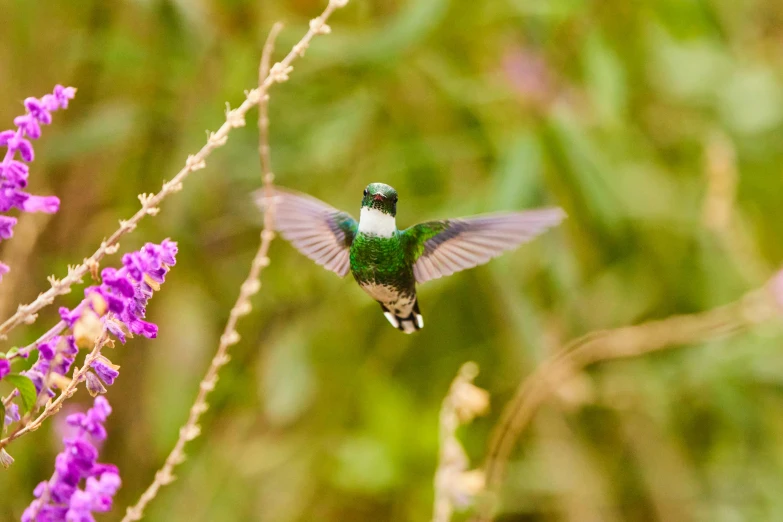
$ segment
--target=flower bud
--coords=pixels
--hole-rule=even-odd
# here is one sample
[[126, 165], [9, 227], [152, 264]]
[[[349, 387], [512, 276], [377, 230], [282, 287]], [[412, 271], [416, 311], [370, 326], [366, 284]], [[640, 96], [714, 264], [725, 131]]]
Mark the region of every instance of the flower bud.
[[86, 387], [88, 391], [92, 397], [96, 397], [97, 395], [106, 393], [106, 389], [99, 378], [92, 372], [86, 372]]

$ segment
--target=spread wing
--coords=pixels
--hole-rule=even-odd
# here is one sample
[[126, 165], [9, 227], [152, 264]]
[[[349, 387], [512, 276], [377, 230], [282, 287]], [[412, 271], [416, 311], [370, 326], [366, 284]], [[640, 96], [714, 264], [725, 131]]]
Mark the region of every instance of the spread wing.
[[417, 282], [422, 283], [458, 272], [487, 262], [491, 259], [532, 239], [546, 230], [559, 224], [567, 216], [561, 208], [546, 208], [522, 212], [491, 214], [471, 217], [421, 223], [407, 229], [402, 232], [406, 249], [406, 253], [413, 264], [414, 275]]
[[[274, 192], [274, 228], [297, 249], [318, 264], [342, 277], [346, 275], [350, 269], [349, 248], [355, 236], [358, 224], [349, 214], [338, 210], [323, 202], [308, 195], [275, 187]], [[262, 190], [256, 194], [257, 203], [263, 209], [267, 206]]]

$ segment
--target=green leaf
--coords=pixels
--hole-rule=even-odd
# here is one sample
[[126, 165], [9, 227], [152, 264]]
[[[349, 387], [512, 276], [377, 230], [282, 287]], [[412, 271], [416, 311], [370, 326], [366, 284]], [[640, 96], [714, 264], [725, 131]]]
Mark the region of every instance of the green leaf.
[[4, 423], [5, 417], [5, 407], [1, 399], [0, 401], [0, 433], [2, 433], [4, 429], [5, 425]]
[[34, 384], [28, 377], [18, 374], [13, 374], [11, 375], [7, 375], [4, 380], [16, 387], [19, 391], [22, 402], [22, 407], [23, 413], [26, 413], [32, 409], [36, 402], [37, 392]]

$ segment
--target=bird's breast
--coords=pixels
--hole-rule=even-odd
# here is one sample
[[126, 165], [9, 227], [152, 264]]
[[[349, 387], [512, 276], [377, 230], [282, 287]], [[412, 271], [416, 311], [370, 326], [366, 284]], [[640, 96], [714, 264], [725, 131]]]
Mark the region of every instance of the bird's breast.
[[366, 284], [371, 285], [408, 290], [413, 284], [412, 268], [406, 264], [403, 250], [399, 239], [396, 235], [390, 238], [385, 238], [359, 233], [353, 241], [350, 251], [350, 266], [355, 279], [363, 286]]

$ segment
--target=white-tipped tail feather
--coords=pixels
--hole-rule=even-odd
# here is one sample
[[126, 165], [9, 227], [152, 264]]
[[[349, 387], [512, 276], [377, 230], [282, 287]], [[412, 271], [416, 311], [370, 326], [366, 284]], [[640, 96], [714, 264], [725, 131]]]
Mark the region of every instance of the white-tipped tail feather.
[[380, 302], [385, 317], [394, 328], [398, 329], [404, 333], [410, 334], [423, 328], [424, 324], [423, 317], [419, 311], [418, 306], [418, 302], [414, 301], [413, 306], [409, 314], [404, 317], [399, 315], [395, 315], [387, 306]]

